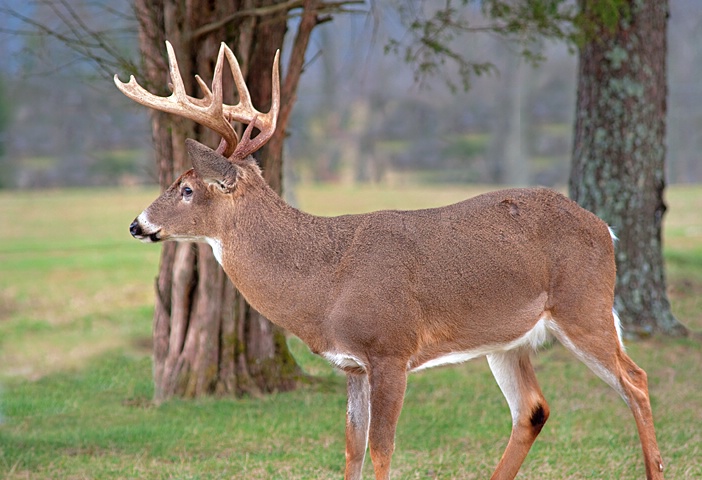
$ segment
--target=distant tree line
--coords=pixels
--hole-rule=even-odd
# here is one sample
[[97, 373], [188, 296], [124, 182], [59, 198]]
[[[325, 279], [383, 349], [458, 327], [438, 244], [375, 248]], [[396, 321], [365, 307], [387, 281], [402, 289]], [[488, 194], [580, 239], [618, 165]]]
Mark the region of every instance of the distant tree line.
[[[418, 173], [414, 178], [426, 181], [561, 185], [567, 182], [571, 152], [576, 59], [564, 44], [545, 44], [540, 52], [544, 58], [536, 68], [521, 56], [517, 45], [496, 36], [464, 35], [451, 39], [450, 46], [468, 58], [490, 58], [492, 69], [484, 66], [487, 76], [471, 77], [469, 92], [454, 87], [461, 84], [460, 65], [448, 63], [440, 74], [430, 75], [439, 65], [410, 68], [404, 63], [410, 51], [421, 57], [421, 48], [395, 41], [403, 27], [387, 22], [373, 29], [364, 15], [337, 15], [333, 23], [320, 26], [313, 34], [309, 61], [300, 90], [288, 141], [290, 165], [295, 176], [313, 180], [383, 181], [391, 172]], [[14, 50], [0, 45], [0, 53], [9, 60], [0, 66], [0, 141], [0, 187], [32, 188], [67, 185], [104, 185], [159, 181], [151, 156], [146, 113], [125, 101], [104, 76], [96, 76], [95, 63], [66, 50], [56, 37], [43, 37], [36, 32], [13, 39]], [[702, 100], [699, 53], [687, 40], [670, 44], [669, 180], [673, 182], [692, 182], [702, 177], [702, 164], [699, 160]], [[117, 73], [119, 65], [137, 65], [136, 22], [130, 11], [96, 9], [81, 1], [65, 2], [39, 2], [33, 10], [24, 10], [37, 22], [45, 20], [61, 31], [62, 27], [55, 18], [55, 4], [70, 3], [94, 30], [109, 22], [122, 64], [103, 54], [97, 72]], [[695, 1], [673, 0], [671, 38], [693, 38], [702, 35], [695, 26]], [[471, 25], [480, 25], [483, 13], [474, 9], [465, 14]], [[375, 34], [375, 45], [359, 48], [354, 39]], [[383, 46], [400, 51], [400, 55], [382, 54]], [[393, 10], [374, 14], [389, 16]]]

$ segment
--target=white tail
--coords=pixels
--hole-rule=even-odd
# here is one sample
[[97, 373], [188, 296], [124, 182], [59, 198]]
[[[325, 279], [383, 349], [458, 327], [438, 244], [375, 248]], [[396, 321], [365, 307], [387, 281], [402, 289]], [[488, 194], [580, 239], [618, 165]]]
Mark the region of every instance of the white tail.
[[[377, 479], [388, 479], [396, 427], [404, 397], [408, 372], [485, 355], [512, 413], [513, 427], [509, 442], [492, 478], [513, 479], [550, 413], [538, 384], [529, 358], [533, 350], [553, 336], [621, 395], [630, 407], [638, 427], [648, 479], [662, 479], [662, 462], [656, 441], [645, 373], [623, 351], [612, 307], [615, 278], [614, 247], [606, 224], [565, 197], [548, 189], [516, 189], [494, 192], [441, 208], [415, 211], [388, 211], [328, 218], [314, 217], [290, 207], [268, 187], [250, 154], [251, 146], [229, 157], [189, 139], [187, 145], [194, 168], [184, 174], [133, 222], [129, 231], [141, 241], [187, 240], [209, 242], [229, 277], [256, 310], [304, 340], [313, 352], [321, 355], [347, 374], [348, 402], [346, 429], [346, 479], [359, 479], [368, 443]], [[207, 120], [209, 113], [192, 115], [194, 109], [174, 77], [178, 108], [170, 102], [150, 99], [147, 105], [189, 117], [231, 136], [222, 119], [222, 107], [207, 102], [221, 102], [216, 73], [214, 92], [204, 103], [217, 119]], [[260, 115], [247, 106], [248, 113], [235, 118], [254, 123]], [[262, 123], [264, 139], [272, 134], [275, 120]], [[237, 67], [232, 69], [242, 98], [243, 81]]]

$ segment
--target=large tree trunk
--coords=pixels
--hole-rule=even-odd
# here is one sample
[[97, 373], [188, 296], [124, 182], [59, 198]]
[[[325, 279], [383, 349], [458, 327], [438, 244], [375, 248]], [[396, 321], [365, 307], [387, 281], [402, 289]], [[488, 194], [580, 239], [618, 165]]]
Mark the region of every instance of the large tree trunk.
[[[226, 276], [206, 244], [164, 244], [156, 287], [156, 300], [153, 330], [155, 399], [159, 401], [174, 396], [192, 397], [209, 394], [255, 394], [294, 389], [301, 373], [287, 347], [284, 333], [248, 305]], [[256, 107], [266, 112], [271, 96], [271, 72], [275, 51], [281, 48], [287, 25], [287, 10], [282, 10], [266, 15], [235, 15], [231, 14], [283, 2], [260, 0], [203, 1], [181, 2], [174, 0], [137, 0], [135, 4], [140, 22], [140, 44], [144, 60], [145, 84], [167, 96], [168, 71], [164, 43], [167, 38], [173, 45], [186, 87], [192, 95], [198, 96], [193, 74], [198, 73], [207, 81], [211, 80], [220, 42], [225, 41], [237, 55]], [[165, 189], [189, 166], [183, 141], [189, 136], [213, 147], [219, 142], [211, 132], [187, 121], [157, 112], [152, 112], [153, 136], [161, 188]], [[282, 103], [288, 110], [287, 116], [280, 115], [277, 131], [261, 157], [266, 159], [262, 166], [272, 187], [281, 193], [282, 145], [286, 125], [303, 62], [294, 58], [295, 53], [304, 56], [309, 33], [316, 23], [316, 16], [310, 8], [303, 16], [288, 73], [283, 83]], [[225, 72], [225, 103], [235, 103], [235, 88]], [[210, 27], [224, 18], [229, 21]]]
[[[665, 173], [666, 69], [666, 32], [668, 9], [668, 0], [630, 0], [628, 4], [629, 11], [614, 28], [603, 27], [581, 48], [580, 55], [573, 161], [570, 180], [570, 192], [573, 199], [602, 218], [612, 227], [619, 239], [616, 250], [618, 274], [615, 305], [626, 331], [634, 335], [646, 335], [656, 332], [679, 335], [687, 331], [672, 315], [667, 295], [662, 252], [662, 222], [666, 207], [664, 201]], [[581, 0], [581, 5], [587, 15], [593, 2]]]

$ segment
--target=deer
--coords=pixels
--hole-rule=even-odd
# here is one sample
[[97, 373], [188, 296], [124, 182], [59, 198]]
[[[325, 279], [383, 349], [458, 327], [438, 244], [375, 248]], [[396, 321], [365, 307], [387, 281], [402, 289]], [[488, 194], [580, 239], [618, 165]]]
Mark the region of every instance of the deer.
[[[449, 206], [412, 211], [390, 210], [332, 217], [313, 216], [289, 205], [269, 187], [252, 155], [273, 136], [280, 104], [279, 55], [273, 60], [271, 109], [265, 114], [255, 109], [235, 55], [222, 42], [210, 88], [197, 76], [204, 98], [191, 97], [186, 93], [172, 46], [166, 42], [172, 84], [170, 97], [154, 96], [132, 78], [125, 84], [115, 75], [115, 84], [126, 96], [145, 106], [188, 118], [215, 131], [222, 138], [216, 150], [189, 138], [185, 141], [192, 168], [184, 173], [129, 225], [131, 236], [148, 244], [169, 241], [207, 242], [229, 278], [254, 309], [307, 344], [308, 348], [346, 374], [345, 480], [360, 480], [367, 449], [371, 458], [376, 480], [388, 479], [409, 372], [485, 357], [512, 415], [512, 428], [507, 445], [491, 479], [514, 479], [549, 415], [549, 407], [537, 381], [530, 357], [541, 346], [554, 338], [622, 397], [633, 414], [643, 453], [647, 479], [663, 479], [663, 461], [657, 445], [646, 375], [624, 351], [619, 320], [613, 307], [616, 270], [613, 235], [606, 223], [562, 194], [546, 188], [514, 188], [483, 194]], [[222, 70], [226, 57], [240, 99], [235, 106], [222, 103]], [[247, 125], [240, 139], [231, 122]]]

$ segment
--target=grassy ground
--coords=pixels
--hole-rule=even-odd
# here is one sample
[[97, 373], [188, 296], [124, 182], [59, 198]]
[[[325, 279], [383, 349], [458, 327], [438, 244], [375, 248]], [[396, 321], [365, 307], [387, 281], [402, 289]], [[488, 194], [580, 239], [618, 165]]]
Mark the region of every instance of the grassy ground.
[[[158, 248], [131, 241], [126, 229], [131, 220], [155, 196], [155, 191], [69, 191], [0, 194], [0, 217], [4, 220], [0, 238], [0, 477], [9, 479], [148, 478], [208, 479], [213, 478], [271, 479], [340, 478], [343, 474], [345, 396], [343, 379], [293, 338], [290, 344], [304, 368], [324, 380], [295, 392], [258, 399], [205, 399], [192, 402], [172, 401], [155, 408], [149, 401], [152, 394], [149, 344], [154, 277], [158, 261]], [[509, 411], [483, 360], [412, 375], [398, 431], [393, 478], [428, 479], [487, 478], [500, 457], [510, 431]], [[639, 479], [644, 472], [633, 420], [622, 400], [557, 345], [539, 354], [535, 362], [538, 376], [551, 407], [551, 417], [523, 466], [519, 478], [560, 479], [601, 478]], [[628, 345], [629, 354], [648, 372], [660, 446], [667, 464], [667, 479], [702, 479], [702, 346], [696, 340], [653, 339]], [[669, 189], [670, 210], [666, 223], [666, 254], [673, 311], [693, 329], [702, 330], [702, 187]], [[394, 189], [325, 187], [300, 188], [296, 197], [304, 210], [325, 214], [365, 211], [376, 208], [412, 208], [452, 202], [477, 192], [465, 189], [416, 187]], [[373, 478], [370, 461], [364, 475]]]

